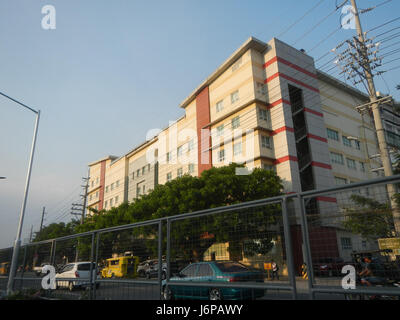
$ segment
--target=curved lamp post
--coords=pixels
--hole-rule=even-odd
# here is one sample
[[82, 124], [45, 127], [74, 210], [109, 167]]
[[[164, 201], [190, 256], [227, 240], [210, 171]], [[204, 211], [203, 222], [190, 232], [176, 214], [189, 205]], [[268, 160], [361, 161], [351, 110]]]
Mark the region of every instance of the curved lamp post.
[[32, 166], [35, 148], [37, 136], [39, 122], [40, 116], [40, 110], [35, 110], [16, 100], [0, 92], [0, 95], [35, 113], [36, 117], [33, 140], [31, 149], [30, 158], [25, 188], [23, 202], [20, 214], [19, 221], [16, 238], [14, 243], [12, 259], [10, 268], [10, 272], [7, 287], [7, 294], [11, 294], [13, 290], [15, 274], [16, 272], [18, 261], [19, 251], [21, 243], [21, 236], [26, 205], [29, 188]]

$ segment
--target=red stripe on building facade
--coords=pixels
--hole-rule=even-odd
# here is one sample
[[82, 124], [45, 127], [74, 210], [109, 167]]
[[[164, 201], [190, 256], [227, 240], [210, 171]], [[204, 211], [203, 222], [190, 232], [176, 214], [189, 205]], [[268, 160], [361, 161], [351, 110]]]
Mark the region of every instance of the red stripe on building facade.
[[212, 156], [210, 148], [211, 146], [211, 135], [209, 129], [201, 129], [211, 122], [210, 114], [209, 87], [207, 86], [197, 95], [196, 100], [196, 115], [197, 129], [198, 151], [198, 175], [200, 176], [203, 171], [206, 170], [211, 169], [212, 165]]
[[318, 140], [323, 142], [328, 143], [328, 140], [325, 138], [311, 134], [307, 134], [307, 137], [313, 139]]
[[318, 116], [323, 117], [323, 113], [318, 112], [314, 110], [308, 108], [304, 108], [304, 111], [307, 112], [311, 113]]
[[100, 174], [100, 181], [99, 200], [99, 208], [97, 209], [101, 210], [103, 209], [104, 201], [104, 193], [105, 179], [105, 175], [106, 161], [102, 161], [101, 163]]
[[307, 75], [315, 79], [317, 79], [317, 75], [303, 68], [284, 59], [276, 56], [268, 61], [262, 66], [265, 68], [266, 68], [276, 62], [279, 62], [284, 64], [290, 67]]
[[298, 162], [298, 158], [297, 157], [288, 155], [288, 156], [283, 157], [275, 160], [274, 162], [275, 166], [276, 164], [280, 164], [285, 162], [290, 161]]
[[273, 136], [281, 132], [287, 131], [292, 132], [294, 132], [294, 129], [289, 127], [283, 126], [285, 127], [282, 127], [273, 131], [271, 134], [271, 136]]
[[281, 104], [284, 104], [291, 105], [290, 101], [284, 99], [280, 99], [272, 103], [269, 103], [268, 108], [268, 109], [272, 109], [272, 108], [277, 106]]
[[333, 166], [326, 164], [313, 161], [311, 164], [313, 166], [322, 168], [326, 169], [330, 169], [331, 171], [332, 167]]
[[332, 197], [327, 197], [319, 196], [321, 197], [316, 197], [317, 202], [318, 201], [325, 202], [337, 203], [337, 199]]
[[313, 87], [307, 84], [289, 76], [279, 72], [270, 77], [265, 80], [264, 83], [267, 83], [276, 78], [279, 77], [283, 78], [287, 80], [295, 83], [308, 89], [317, 93], [321, 92], [319, 90], [319, 89]]

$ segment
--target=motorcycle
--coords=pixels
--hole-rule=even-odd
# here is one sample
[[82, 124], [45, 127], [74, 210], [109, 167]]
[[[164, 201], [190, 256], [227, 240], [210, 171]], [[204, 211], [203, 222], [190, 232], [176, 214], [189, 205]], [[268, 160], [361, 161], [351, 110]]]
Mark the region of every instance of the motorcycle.
[[357, 276], [356, 282], [356, 286], [381, 288], [385, 287], [386, 288], [398, 288], [399, 292], [397, 296], [378, 295], [360, 294], [356, 294], [350, 293], [345, 295], [346, 300], [400, 300], [400, 281], [382, 278], [377, 277], [373, 283], [369, 282], [368, 279]]

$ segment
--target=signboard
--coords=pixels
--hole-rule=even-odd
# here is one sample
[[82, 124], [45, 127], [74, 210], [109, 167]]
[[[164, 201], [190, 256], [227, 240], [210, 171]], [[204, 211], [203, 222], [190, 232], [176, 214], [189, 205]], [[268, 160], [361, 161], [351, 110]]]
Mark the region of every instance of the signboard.
[[272, 263], [264, 263], [264, 269], [267, 270], [272, 270]]
[[379, 247], [381, 250], [385, 250], [388, 249], [392, 250], [394, 254], [399, 255], [400, 253], [400, 238], [384, 238], [382, 239], [378, 239]]

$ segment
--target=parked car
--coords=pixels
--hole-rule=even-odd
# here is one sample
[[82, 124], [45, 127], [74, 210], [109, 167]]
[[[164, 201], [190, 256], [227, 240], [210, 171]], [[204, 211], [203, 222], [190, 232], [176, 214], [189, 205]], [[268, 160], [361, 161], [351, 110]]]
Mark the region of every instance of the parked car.
[[[148, 267], [145, 271], [145, 275], [147, 279], [153, 278], [158, 276], [159, 265], [158, 260], [154, 260]], [[166, 279], [167, 273], [167, 264], [164, 260], [162, 263], [162, 267], [161, 276], [163, 280]]]
[[[214, 287], [211, 283], [225, 282], [229, 283], [242, 282], [264, 282], [264, 273], [260, 270], [250, 268], [240, 263], [232, 261], [213, 261], [209, 262], [191, 263], [175, 276], [170, 279], [170, 281], [178, 281], [187, 282], [188, 285], [183, 286], [171, 284], [166, 287], [166, 279], [162, 284], [162, 298], [166, 300], [175, 299], [232, 300], [236, 300], [258, 298], [264, 296], [264, 289], [238, 288], [224, 288]], [[194, 282], [209, 282], [211, 286], [200, 287], [190, 286]]]
[[[90, 285], [90, 272], [91, 262], [78, 262], [74, 263], [70, 263], [64, 266], [60, 272], [56, 274], [56, 288], [67, 288], [71, 291], [77, 288], [82, 288]], [[92, 280], [98, 279], [100, 278], [99, 273], [96, 273], [96, 263], [93, 263], [92, 270]], [[97, 283], [95, 287], [99, 287], [99, 283]]]
[[157, 260], [153, 260], [155, 259], [151, 260], [146, 260], [138, 264], [137, 271], [137, 275], [138, 273], [139, 277], [145, 277], [146, 275], [146, 271], [154, 265], [154, 262], [155, 264]]
[[343, 259], [339, 258], [333, 258], [327, 257], [329, 258], [321, 258], [315, 261], [313, 265], [314, 274], [318, 276], [326, 276], [330, 277], [335, 276], [340, 276], [341, 274], [342, 268], [348, 263], [345, 263]]
[[36, 276], [43, 276], [45, 275], [42, 270], [45, 265], [50, 265], [50, 263], [48, 262], [44, 262], [43, 264], [42, 262], [40, 266], [35, 266], [33, 269], [34, 273], [35, 271]]

